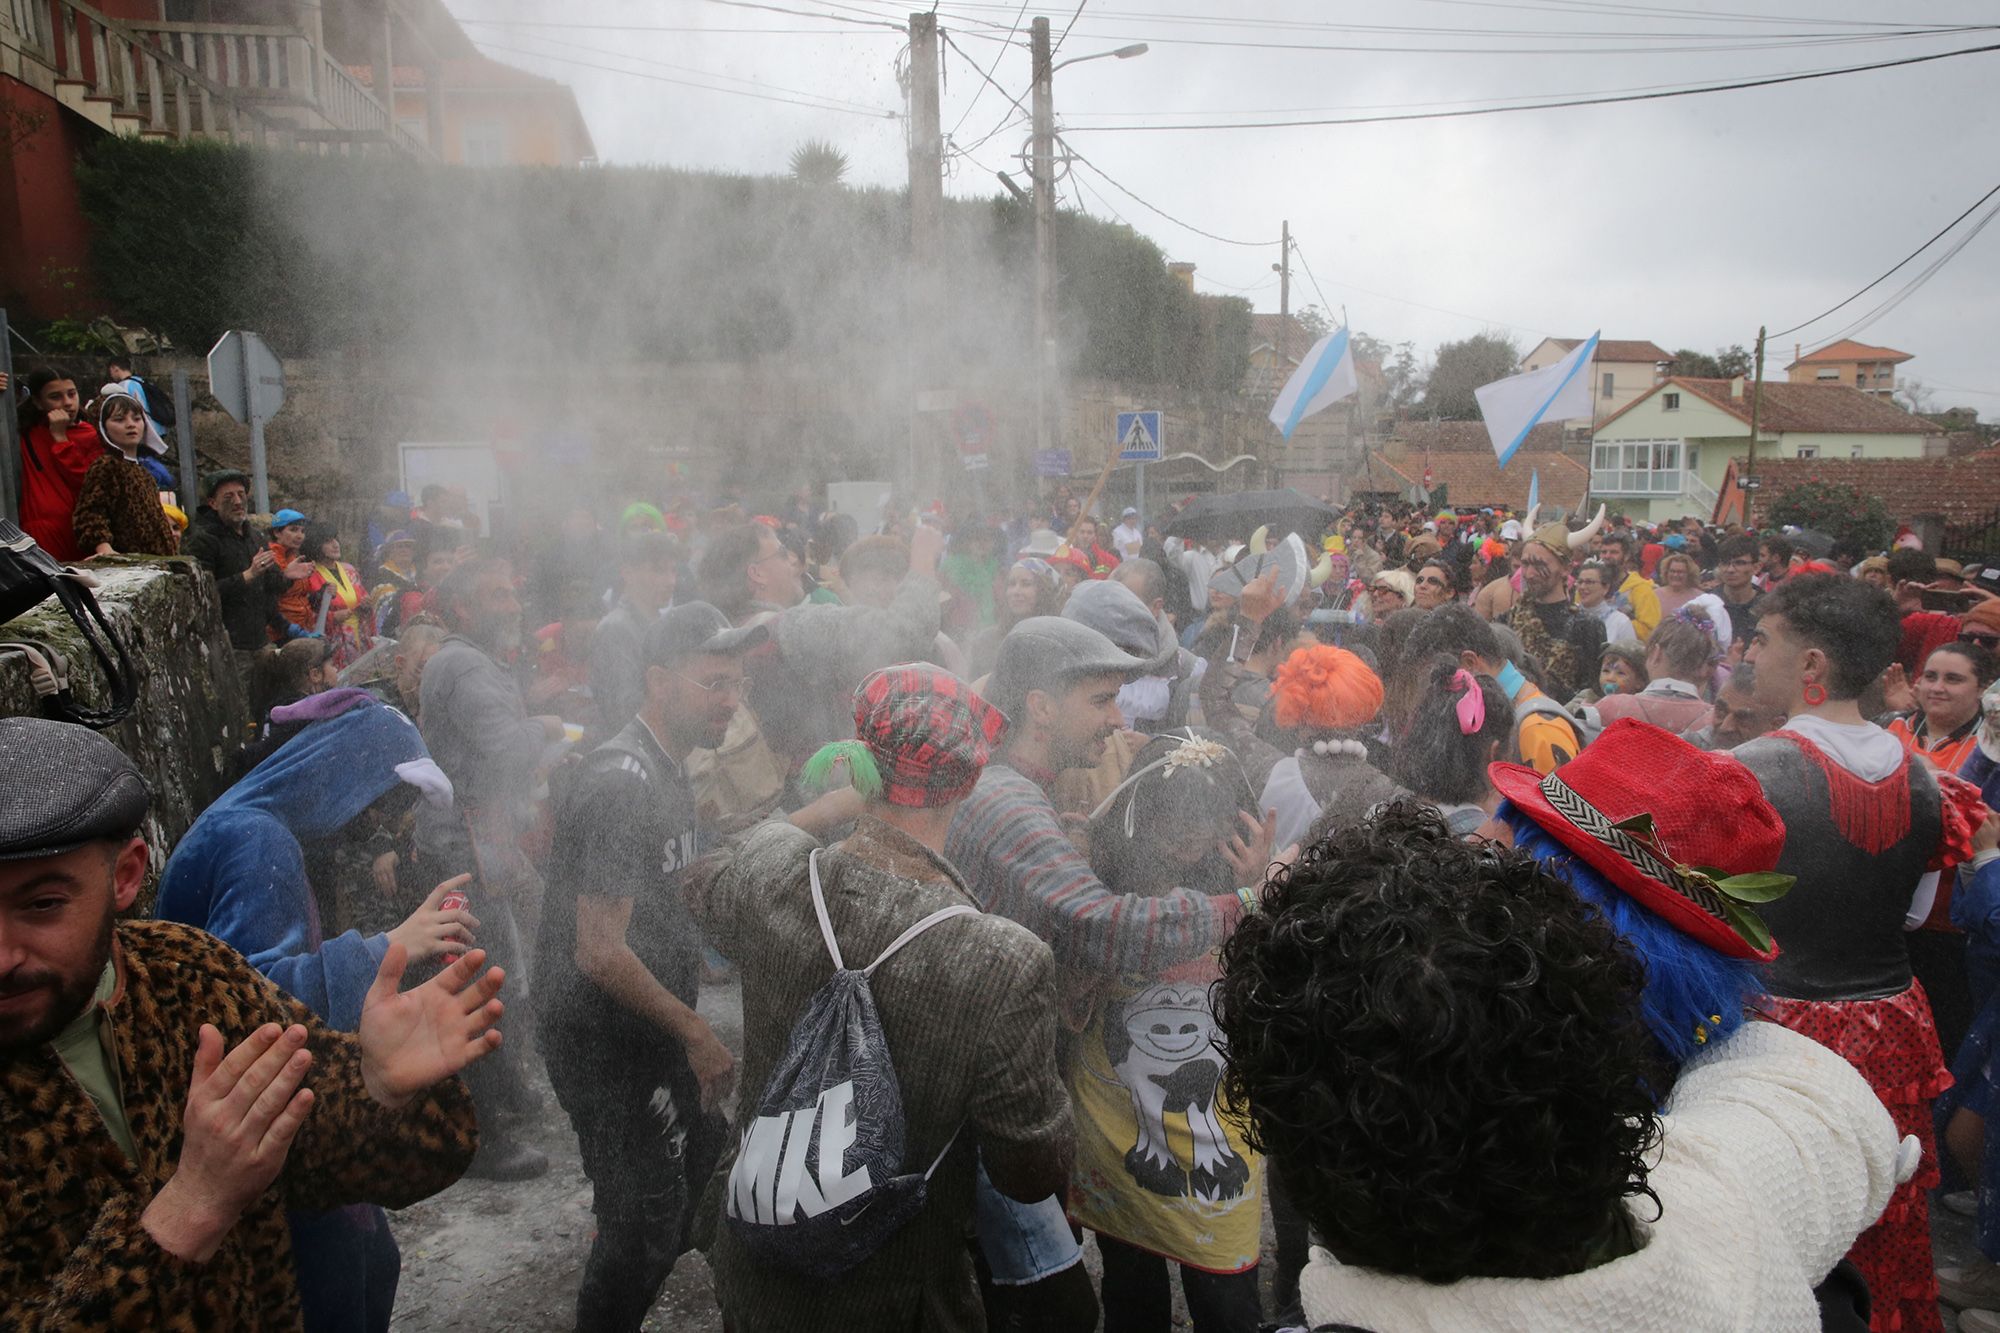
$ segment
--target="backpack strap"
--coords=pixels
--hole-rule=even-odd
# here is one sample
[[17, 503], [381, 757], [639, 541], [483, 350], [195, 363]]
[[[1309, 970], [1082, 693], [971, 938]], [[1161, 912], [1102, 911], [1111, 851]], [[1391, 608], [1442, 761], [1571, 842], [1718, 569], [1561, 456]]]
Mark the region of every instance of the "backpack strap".
[[[862, 969], [863, 974], [869, 976], [900, 949], [936, 925], [949, 918], [965, 915], [979, 915], [978, 909], [968, 904], [958, 904], [939, 909], [908, 927], [887, 946], [875, 960]], [[823, 939], [836, 969], [845, 970], [845, 963], [834, 934], [825, 902], [817, 865], [819, 847], [808, 853], [809, 883], [816, 915]]]

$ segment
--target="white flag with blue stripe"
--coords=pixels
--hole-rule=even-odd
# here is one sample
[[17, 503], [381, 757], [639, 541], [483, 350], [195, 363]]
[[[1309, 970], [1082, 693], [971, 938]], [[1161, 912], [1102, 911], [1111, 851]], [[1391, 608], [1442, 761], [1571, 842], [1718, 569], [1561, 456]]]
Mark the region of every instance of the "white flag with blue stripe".
[[1302, 420], [1357, 392], [1358, 383], [1350, 346], [1348, 329], [1343, 327], [1317, 341], [1282, 389], [1268, 416], [1287, 441]]
[[1539, 493], [1539, 478], [1538, 469], [1532, 469], [1527, 501], [1527, 506], [1530, 511], [1537, 508], [1540, 502]]
[[1600, 339], [1595, 332], [1554, 365], [1478, 387], [1474, 392], [1500, 466], [1504, 468], [1523, 444], [1533, 427], [1545, 420], [1561, 421], [1593, 416], [1592, 384], [1588, 371]]

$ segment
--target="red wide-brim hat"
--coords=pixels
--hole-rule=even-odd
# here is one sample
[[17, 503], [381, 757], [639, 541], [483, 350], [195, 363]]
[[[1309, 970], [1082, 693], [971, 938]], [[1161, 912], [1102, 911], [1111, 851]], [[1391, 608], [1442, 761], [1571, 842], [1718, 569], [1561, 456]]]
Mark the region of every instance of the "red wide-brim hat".
[[[1777, 941], [1760, 950], [1734, 928], [1719, 892], [1692, 868], [1705, 867], [1726, 877], [1774, 870], [1784, 846], [1785, 827], [1754, 775], [1728, 752], [1703, 752], [1674, 734], [1634, 718], [1616, 720], [1577, 757], [1546, 776], [1523, 764], [1495, 763], [1489, 769], [1494, 787], [1527, 817], [1620, 889], [1687, 935], [1728, 956], [1768, 962], [1778, 955]], [[1652, 817], [1652, 835], [1615, 826], [1642, 815]]]

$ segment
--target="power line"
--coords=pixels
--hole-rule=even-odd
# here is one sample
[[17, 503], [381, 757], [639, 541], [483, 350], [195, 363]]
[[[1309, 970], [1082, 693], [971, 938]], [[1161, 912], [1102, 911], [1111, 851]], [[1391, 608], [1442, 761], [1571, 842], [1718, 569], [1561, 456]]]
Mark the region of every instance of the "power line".
[[[1387, 293], [1364, 288], [1351, 283], [1339, 283], [1352, 291], [1402, 305], [1450, 316], [1486, 326], [1524, 330], [1547, 337], [1557, 335], [1514, 321], [1500, 320], [1470, 313], [1432, 305]], [[1295, 237], [1292, 247], [1320, 299], [1323, 309], [1333, 309], [1320, 287]]]
[[880, 115], [881, 108], [843, 98], [765, 84], [758, 80], [657, 60], [652, 58], [530, 33], [526, 39], [597, 55], [604, 56], [726, 82], [745, 84], [755, 88], [795, 94], [870, 115]]
[[1087, 167], [1120, 192], [1159, 216], [1190, 232], [1220, 243], [1248, 248], [1260, 248], [1279, 245], [1278, 240], [1249, 241], [1225, 237], [1186, 222], [1151, 203], [1127, 188], [1082, 154], [1071, 148], [1070, 153], [1075, 161]]
[[[1023, 16], [1030, 0], [1023, 0], [1016, 11], [1013, 24], [1000, 50], [995, 53], [991, 66], [981, 72], [982, 84], [976, 88], [972, 98], [945, 137], [948, 142], [957, 133], [978, 103], [987, 86], [995, 86], [992, 76], [1000, 61], [1007, 54], [1008, 44], [1018, 29], [1020, 20]], [[974, 68], [979, 69], [975, 61]]]
[[1815, 351], [1864, 330], [1882, 317], [1898, 307], [1963, 250], [2000, 212], [2000, 204], [1996, 204], [1977, 220], [1969, 230], [1938, 257], [1882, 303], [1835, 333], [1815, 347]]
[[1051, 50], [1051, 57], [1052, 61], [1055, 53], [1059, 52], [1071, 31], [1080, 17], [1088, 0], [1078, 0], [1077, 6], [1063, 30], [1056, 40]]
[[984, 86], [990, 86], [1007, 98], [1012, 107], [1023, 115], [1029, 114], [1018, 98], [996, 82], [987, 71], [980, 68], [977, 61], [959, 47], [950, 32], [940, 29], [940, 36], [947, 45], [979, 73]]
[[1310, 281], [1316, 294], [1319, 298], [1321, 309], [1330, 312], [1333, 308], [1321, 288], [1297, 240], [1293, 239], [1291, 243], [1292, 252], [1296, 254]]
[[894, 110], [880, 108], [863, 110], [822, 101], [807, 101], [802, 98], [818, 98], [818, 94], [804, 93], [799, 97], [785, 96], [776, 93], [721, 87], [667, 75], [635, 70], [538, 51], [499, 45], [488, 42], [481, 49], [524, 56], [701, 90], [807, 107], [812, 109], [867, 116], [871, 118], [900, 119], [902, 114]]
[[[479, 19], [470, 17], [457, 20], [463, 25], [490, 26], [520, 29], [554, 29], [572, 31], [648, 32], [729, 35], [802, 35], [847, 38], [865, 35], [848, 30], [836, 28], [797, 28], [719, 27], [689, 24], [570, 23], [563, 22], [502, 19]], [[825, 15], [829, 19], [839, 19], [837, 15]]]
[[1867, 292], [1880, 284], [1932, 246], [1987, 201], [2000, 193], [2000, 184], [1997, 184], [1923, 243], [1873, 280], [1840, 302], [1796, 326], [1767, 335], [1772, 338], [1782, 338], [1811, 325], [1858, 299]]
[[2000, 43], [1852, 66], [1690, 87], [1676, 90], [1615, 94], [1589, 98], [1548, 100], [1504, 106], [1371, 116], [1297, 120], [1091, 126], [1078, 126], [1070, 132], [1091, 133], [1271, 129], [1393, 123], [1462, 118], [1518, 112], [1640, 102], [1787, 84], [1869, 71], [1917, 65], [1960, 56], [2000, 52]]

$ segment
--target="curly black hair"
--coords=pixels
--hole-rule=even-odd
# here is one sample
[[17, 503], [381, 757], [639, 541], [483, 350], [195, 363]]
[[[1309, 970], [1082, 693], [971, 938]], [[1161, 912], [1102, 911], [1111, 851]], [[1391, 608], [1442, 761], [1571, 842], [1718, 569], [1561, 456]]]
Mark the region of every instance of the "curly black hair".
[[1601, 915], [1524, 851], [1455, 839], [1429, 807], [1404, 799], [1313, 846], [1264, 888], [1262, 913], [1249, 915], [1221, 948], [1222, 975], [1211, 996], [1227, 1064], [1225, 1098], [1325, 1246], [1342, 1262], [1441, 1283], [1477, 1276], [1549, 1278], [1579, 1271], [1630, 1236], [1625, 1198], [1649, 1197], [1646, 1156], [1660, 1141], [1655, 1095], [1668, 1081], [1640, 1012], [1644, 965]]

